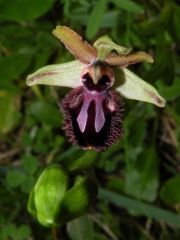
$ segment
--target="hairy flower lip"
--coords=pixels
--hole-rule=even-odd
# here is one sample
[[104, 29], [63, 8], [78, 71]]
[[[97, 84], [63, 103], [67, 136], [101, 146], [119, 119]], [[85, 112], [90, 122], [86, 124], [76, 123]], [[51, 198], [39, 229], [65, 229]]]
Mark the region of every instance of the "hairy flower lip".
[[[93, 149], [99, 152], [104, 151], [119, 139], [123, 131], [121, 126], [122, 122], [123, 112], [123, 105], [122, 100], [118, 93], [113, 90], [108, 90], [106, 101], [106, 114], [112, 114], [110, 118], [106, 115], [106, 120], [105, 124], [101, 131], [96, 132], [93, 124], [93, 120], [88, 121], [88, 128], [86, 128], [86, 131], [81, 132], [79, 128], [76, 120], [82, 105], [77, 105], [77, 108], [72, 107], [74, 109], [68, 108], [77, 96], [81, 95], [82, 91], [84, 91], [83, 87], [79, 87], [79, 88], [71, 90], [60, 103], [60, 109], [64, 116], [64, 127], [65, 132], [71, 143], [77, 145], [85, 150], [89, 149]], [[92, 107], [89, 113], [89, 117], [92, 118], [95, 113]], [[113, 109], [109, 104], [111, 100], [111, 104], [115, 104]]]

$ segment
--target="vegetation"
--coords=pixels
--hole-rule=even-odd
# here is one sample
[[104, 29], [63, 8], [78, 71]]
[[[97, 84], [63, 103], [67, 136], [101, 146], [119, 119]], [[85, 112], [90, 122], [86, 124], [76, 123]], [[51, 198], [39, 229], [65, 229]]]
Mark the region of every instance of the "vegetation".
[[[0, 40], [0, 184], [0, 240], [32, 240], [46, 239], [77, 240], [81, 239], [94, 240], [120, 239], [125, 240], [175, 240], [180, 238], [180, 146], [180, 55], [180, 27], [180, 7], [176, 0], [100, 0], [96, 1], [76, 0], [31, 0], [27, 1], [15, 0], [0, 0], [0, 27], [1, 31]], [[114, 145], [104, 152], [96, 154], [92, 151], [85, 151], [78, 148], [69, 143], [62, 129], [63, 119], [57, 104], [70, 89], [45, 86], [34, 86], [30, 88], [25, 84], [27, 75], [48, 64], [61, 63], [73, 60], [73, 56], [52, 35], [52, 30], [58, 25], [67, 25], [92, 43], [101, 35], [107, 34], [117, 43], [123, 46], [130, 47], [137, 51], [146, 51], [153, 55], [155, 60], [155, 64], [141, 63], [128, 67], [148, 82], [154, 85], [167, 101], [166, 108], [158, 108], [148, 103], [124, 100], [124, 121], [123, 125], [124, 133], [121, 139]], [[54, 164], [69, 167], [72, 171], [76, 171], [75, 160], [81, 162], [82, 158], [88, 161], [95, 159], [95, 171], [100, 187], [98, 198], [87, 214], [68, 223], [59, 228], [50, 229], [40, 225], [27, 211], [28, 196], [38, 177], [46, 167]]]

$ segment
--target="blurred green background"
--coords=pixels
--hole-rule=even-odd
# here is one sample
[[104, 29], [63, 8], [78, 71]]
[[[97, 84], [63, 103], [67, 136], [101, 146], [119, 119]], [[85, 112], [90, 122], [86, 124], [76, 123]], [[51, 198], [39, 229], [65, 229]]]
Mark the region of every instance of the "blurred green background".
[[[179, 1], [171, 0], [92, 0], [0, 0], [0, 185], [0, 240], [37, 240], [41, 239], [103, 240], [157, 240], [180, 239], [180, 105], [180, 10]], [[98, 154], [97, 158], [96, 171], [101, 187], [99, 197], [94, 207], [86, 216], [71, 222], [59, 230], [56, 237], [51, 229], [47, 229], [38, 224], [29, 214], [26, 209], [28, 194], [40, 173], [46, 166], [52, 163], [63, 163], [63, 161], [76, 159], [85, 153], [69, 143], [62, 130], [62, 116], [58, 109], [57, 103], [69, 90], [43, 86], [31, 88], [27, 87], [25, 83], [27, 75], [44, 65], [69, 61], [74, 59], [59, 41], [50, 34], [57, 24], [69, 26], [92, 43], [98, 37], [104, 34], [111, 36], [115, 42], [135, 50], [142, 50], [151, 53], [155, 59], [155, 63], [151, 65], [144, 63], [136, 65], [130, 68], [144, 79], [157, 87], [161, 95], [167, 99], [167, 106], [163, 109], [159, 109], [151, 104], [133, 101], [125, 100], [124, 136], [118, 143], [105, 152]]]

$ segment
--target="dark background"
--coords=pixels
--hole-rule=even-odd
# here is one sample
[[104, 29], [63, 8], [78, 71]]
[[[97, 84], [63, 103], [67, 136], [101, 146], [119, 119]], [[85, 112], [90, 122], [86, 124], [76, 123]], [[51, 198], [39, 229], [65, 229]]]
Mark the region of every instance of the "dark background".
[[144, 79], [157, 87], [161, 95], [166, 98], [167, 104], [164, 109], [160, 109], [148, 103], [125, 100], [124, 137], [107, 151], [97, 156], [96, 172], [102, 188], [98, 199], [94, 207], [87, 216], [72, 222], [58, 231], [58, 239], [115, 240], [119, 239], [128, 240], [170, 240], [180, 239], [180, 175], [180, 74], [180, 10], [179, 1], [171, 0], [136, 0], [101, 0], [97, 1], [75, 0], [0, 0], [0, 185], [0, 240], [26, 240], [53, 239], [52, 229], [47, 229], [38, 224], [27, 212], [26, 207], [29, 192], [40, 173], [46, 166], [52, 163], [58, 163], [81, 156], [85, 152], [73, 146], [68, 142], [62, 130], [62, 115], [58, 110], [57, 101], [63, 97], [68, 89], [41, 86], [30, 88], [26, 86], [26, 76], [44, 65], [69, 61], [73, 58], [60, 42], [50, 34], [57, 24], [69, 26], [92, 43], [99, 35], [108, 34], [116, 42], [127, 47], [148, 52], [154, 56], [155, 63], [151, 65], [143, 62], [130, 68]]

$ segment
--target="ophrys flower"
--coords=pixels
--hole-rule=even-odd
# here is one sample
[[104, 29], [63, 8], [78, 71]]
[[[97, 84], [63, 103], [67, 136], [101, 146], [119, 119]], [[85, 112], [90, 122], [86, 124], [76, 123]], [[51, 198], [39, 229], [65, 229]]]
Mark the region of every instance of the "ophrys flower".
[[154, 87], [144, 81], [125, 67], [129, 65], [144, 61], [152, 63], [153, 59], [149, 54], [142, 52], [131, 53], [131, 49], [120, 46], [114, 43], [111, 39], [106, 36], [98, 39], [93, 46], [82, 40], [80, 36], [69, 28], [64, 26], [58, 26], [52, 33], [63, 42], [66, 48], [74, 55], [77, 60], [68, 63], [45, 66], [27, 77], [27, 83], [29, 86], [37, 84], [41, 84], [59, 86], [64, 86], [74, 88], [65, 97], [60, 104], [60, 108], [64, 116], [64, 129], [70, 141], [84, 149], [93, 149], [97, 151], [105, 150], [109, 146], [114, 143], [120, 138], [122, 131], [122, 118], [123, 110], [122, 97], [142, 101], [149, 102], [161, 107], [165, 107], [165, 100], [162, 98]]

